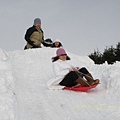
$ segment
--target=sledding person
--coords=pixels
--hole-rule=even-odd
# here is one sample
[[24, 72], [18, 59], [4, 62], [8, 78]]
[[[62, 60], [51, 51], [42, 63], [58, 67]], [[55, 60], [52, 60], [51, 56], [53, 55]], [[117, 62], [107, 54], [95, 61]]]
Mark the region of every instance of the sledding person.
[[58, 39], [56, 39], [53, 43], [51, 47], [54, 48], [58, 48], [62, 47], [62, 44], [60, 40]]
[[47, 82], [47, 85], [49, 89], [62, 89], [66, 86], [67, 87], [72, 87], [78, 85], [76, 84], [81, 84], [83, 86], [91, 86], [100, 82], [99, 81], [98, 79], [94, 80], [92, 76], [88, 70], [84, 67], [83, 67], [80, 69], [79, 69], [73, 65], [72, 65], [70, 61], [70, 57], [68, 56], [66, 52], [63, 48], [59, 48], [56, 52], [57, 56], [52, 58], [53, 66], [53, 71], [55, 75], [55, 78], [52, 79]]
[[41, 28], [41, 22], [40, 18], [35, 18], [34, 21], [34, 25], [32, 27], [28, 28], [25, 35], [25, 39], [27, 42], [27, 44], [24, 49], [35, 48], [41, 48], [41, 43], [44, 45], [48, 44], [44, 41], [44, 33], [42, 29]]

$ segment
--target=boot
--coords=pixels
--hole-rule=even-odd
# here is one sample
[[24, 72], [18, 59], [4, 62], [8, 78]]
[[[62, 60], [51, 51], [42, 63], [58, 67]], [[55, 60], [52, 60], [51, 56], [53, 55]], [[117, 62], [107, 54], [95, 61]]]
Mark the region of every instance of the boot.
[[98, 79], [94, 80], [94, 85], [99, 83], [100, 81], [101, 80]]
[[89, 73], [85, 75], [86, 80], [89, 82], [94, 82], [94, 80], [91, 74]]
[[91, 86], [94, 85], [94, 80], [91, 74], [89, 73], [85, 75], [85, 77], [88, 82]]
[[90, 85], [94, 85], [99, 83], [100, 80], [98, 79], [94, 80], [91, 74], [89, 73], [85, 75], [85, 77]]
[[79, 78], [76, 80], [77, 83], [82, 85], [83, 86], [87, 86], [85, 87], [91, 86], [89, 83], [82, 78], [81, 77], [77, 77]]

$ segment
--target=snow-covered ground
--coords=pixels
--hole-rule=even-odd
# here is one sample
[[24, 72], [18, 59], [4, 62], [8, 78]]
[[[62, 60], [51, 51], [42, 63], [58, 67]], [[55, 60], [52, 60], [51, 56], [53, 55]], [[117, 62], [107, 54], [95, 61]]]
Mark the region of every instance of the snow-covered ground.
[[78, 92], [63, 90], [48, 90], [46, 84], [49, 79], [53, 77], [51, 57], [55, 56], [56, 49], [48, 48], [41, 48], [43, 49], [22, 50], [17, 51], [7, 52], [1, 49], [0, 50], [0, 120], [94, 120], [92, 119], [99, 120], [103, 120], [107, 119], [112, 120], [120, 120], [120, 92], [119, 94], [120, 86], [120, 61], [112, 65], [107, 65], [107, 63], [102, 65], [96, 65], [86, 56], [78, 56], [71, 53], [67, 51], [68, 55], [71, 57], [72, 61], [76, 63], [80, 67], [84, 66], [93, 74], [94, 78], [99, 78], [102, 82], [96, 88], [91, 90], [87, 92]]

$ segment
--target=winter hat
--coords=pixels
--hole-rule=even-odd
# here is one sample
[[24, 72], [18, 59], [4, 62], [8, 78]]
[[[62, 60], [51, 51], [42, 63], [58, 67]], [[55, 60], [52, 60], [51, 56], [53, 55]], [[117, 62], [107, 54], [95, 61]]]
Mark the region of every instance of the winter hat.
[[35, 18], [34, 21], [34, 25], [37, 23], [41, 23], [41, 19], [39, 18]]
[[67, 55], [64, 49], [63, 48], [59, 48], [56, 52], [57, 56], [59, 56], [65, 54]]
[[53, 57], [52, 58], [52, 62], [54, 62], [58, 60], [59, 58], [59, 56], [66, 54], [67, 58], [66, 56], [66, 60], [70, 60], [70, 59], [69, 55], [68, 57], [66, 52], [63, 48], [59, 48], [59, 50], [58, 48], [56, 52], [57, 56]]
[[54, 43], [57, 42], [61, 43], [62, 42], [58, 39], [57, 38], [54, 42]]

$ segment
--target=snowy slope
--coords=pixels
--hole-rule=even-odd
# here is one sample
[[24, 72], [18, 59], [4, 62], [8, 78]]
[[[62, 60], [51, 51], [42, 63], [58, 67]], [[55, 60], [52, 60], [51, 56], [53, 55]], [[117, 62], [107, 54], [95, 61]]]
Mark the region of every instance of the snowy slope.
[[100, 65], [94, 65], [93, 61], [92, 61], [86, 56], [78, 56], [71, 53], [67, 51], [68, 55], [72, 58], [72, 61], [76, 63], [80, 67], [86, 66], [91, 72], [95, 78], [99, 78], [101, 80], [101, 84], [96, 88], [86, 93], [69, 91], [65, 90], [48, 90], [46, 84], [49, 79], [53, 77], [51, 57], [55, 56], [56, 49], [46, 48], [38, 49], [20, 51], [13, 51], [7, 53], [1, 49], [0, 50], [0, 108], [0, 120], [94, 120], [92, 119], [99, 120], [103, 120], [107, 119], [112, 120], [120, 120], [120, 92], [119, 94], [120, 86], [120, 73], [119, 75], [120, 63], [118, 62], [113, 65], [106, 65], [108, 64]]
[[1, 49], [0, 50], [0, 120], [14, 120], [15, 116], [15, 111], [16, 101], [16, 97], [14, 93], [15, 91], [15, 83], [12, 73], [12, 67], [9, 60], [8, 61], [9, 57], [8, 54], [4, 51]]

